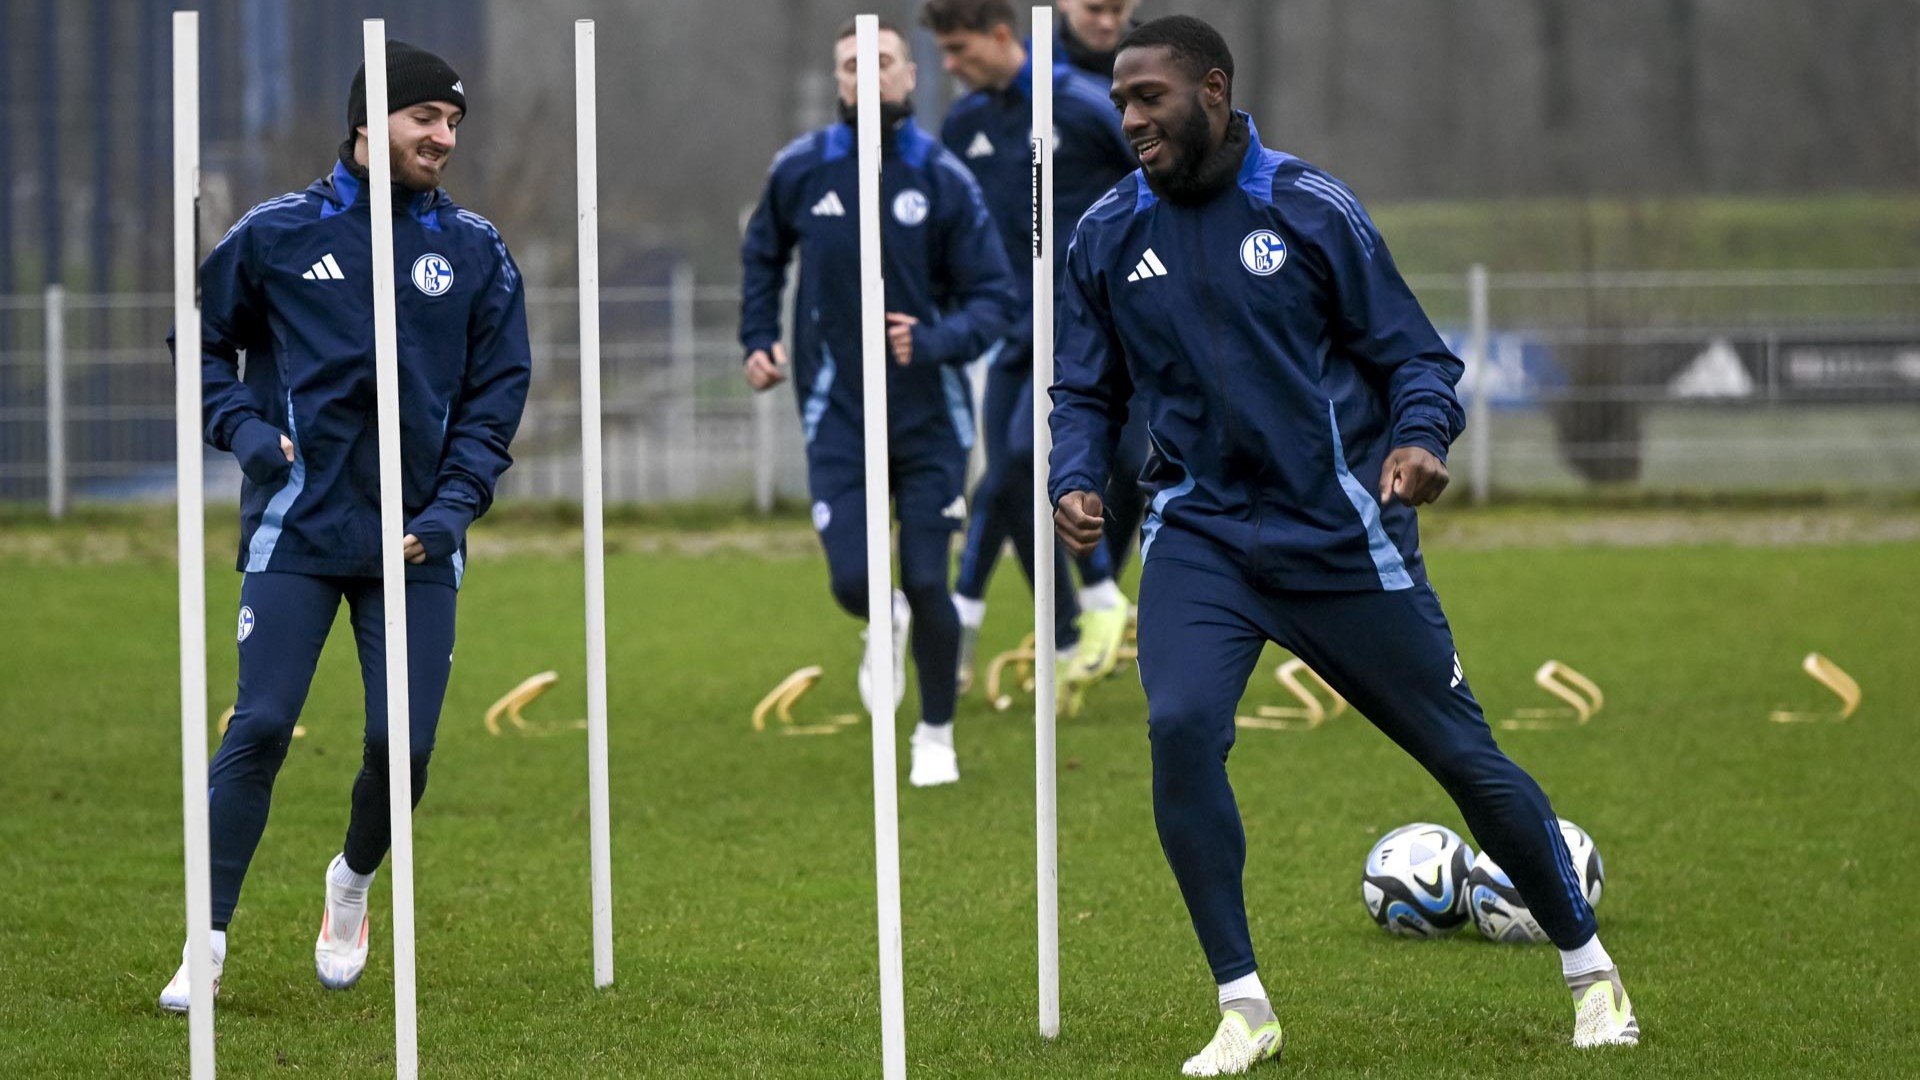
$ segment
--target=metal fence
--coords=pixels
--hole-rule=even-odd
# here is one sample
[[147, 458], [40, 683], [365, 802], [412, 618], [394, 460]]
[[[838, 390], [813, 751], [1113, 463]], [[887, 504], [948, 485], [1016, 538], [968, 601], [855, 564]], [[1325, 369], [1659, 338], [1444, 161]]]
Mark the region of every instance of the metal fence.
[[1469, 368], [1460, 388], [1469, 409], [1469, 429], [1452, 461], [1478, 499], [1490, 492], [1576, 491], [1598, 487], [1707, 492], [1867, 491], [1920, 490], [1920, 271], [1531, 274], [1488, 275], [1476, 270], [1462, 280], [1418, 279], [1413, 285]]
[[[1920, 490], [1920, 272], [1488, 274], [1478, 270], [1462, 276], [1421, 276], [1410, 282], [1452, 347], [1468, 362], [1461, 388], [1470, 427], [1450, 459], [1457, 478], [1472, 496], [1614, 487], [1667, 490], [1767, 492]], [[741, 381], [734, 335], [738, 293], [733, 285], [700, 285], [683, 266], [662, 286], [603, 290], [606, 478], [608, 502], [638, 504], [727, 499], [769, 508], [776, 497], [804, 494], [803, 453], [788, 391], [754, 396]], [[56, 287], [37, 295], [0, 296], [0, 501], [41, 502], [57, 516], [73, 501], [167, 500], [172, 496], [170, 367], [163, 341], [171, 318], [169, 295], [69, 295]], [[528, 298], [535, 370], [529, 405], [502, 499], [573, 499], [579, 496], [576, 297], [570, 290], [545, 289]], [[209, 491], [237, 498], [238, 472], [224, 455], [208, 454]]]
[[[636, 504], [731, 499], [769, 509], [777, 497], [804, 492], [803, 446], [785, 394], [752, 395], [741, 380], [735, 333], [738, 287], [699, 285], [683, 266], [662, 286], [602, 289], [604, 483], [608, 502]], [[173, 496], [171, 367], [165, 341], [172, 318], [171, 294], [81, 295], [53, 288], [40, 295], [0, 297], [0, 502], [43, 502], [56, 517], [73, 501], [169, 501]], [[501, 483], [500, 499], [578, 499], [580, 494], [577, 295], [572, 289], [537, 289], [527, 299], [534, 368], [528, 407], [513, 450], [516, 461]], [[240, 476], [230, 457], [207, 453], [209, 498], [237, 500]]]

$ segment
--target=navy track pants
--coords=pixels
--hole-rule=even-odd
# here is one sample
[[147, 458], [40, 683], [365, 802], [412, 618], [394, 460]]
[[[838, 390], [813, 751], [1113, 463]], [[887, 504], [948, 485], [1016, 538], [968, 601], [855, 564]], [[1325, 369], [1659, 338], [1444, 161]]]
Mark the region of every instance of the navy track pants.
[[[961, 480], [948, 469], [911, 464], [894, 468], [895, 511], [898, 519], [899, 586], [913, 615], [908, 644], [919, 678], [923, 720], [932, 725], [951, 723], [955, 711], [960, 625], [948, 586], [953, 530], [959, 521], [943, 517], [938, 509], [949, 488], [957, 497]], [[844, 487], [830, 498], [816, 486], [813, 521], [828, 562], [829, 588], [841, 608], [859, 620], [868, 616], [865, 486]]]
[[[366, 717], [362, 764], [352, 788], [351, 809], [343, 849], [348, 865], [358, 873], [372, 873], [384, 858], [390, 843], [383, 597], [381, 580], [260, 572], [244, 576], [238, 637], [239, 677], [234, 715], [209, 768], [209, 794], [213, 927], [225, 930], [234, 913], [247, 868], [266, 826], [274, 780], [288, 752], [324, 644], [343, 600], [348, 604], [363, 678]], [[454, 646], [456, 589], [443, 583], [407, 583], [412, 794], [416, 805], [424, 790]]]
[[1578, 948], [1595, 933], [1595, 917], [1580, 892], [1550, 803], [1536, 782], [1500, 750], [1456, 662], [1455, 644], [1436, 595], [1424, 579], [1408, 590], [1351, 592], [1282, 591], [1256, 586], [1223, 552], [1178, 530], [1163, 528], [1143, 569], [1139, 603], [1139, 666], [1148, 701], [1155, 817], [1159, 836], [1216, 982], [1225, 982], [1257, 970], [1241, 884], [1247, 844], [1225, 764], [1235, 738], [1235, 710], [1264, 647], [1270, 640], [1293, 652], [1439, 781], [1456, 803], [1476, 840], [1506, 871], [1546, 933], [1561, 948]]

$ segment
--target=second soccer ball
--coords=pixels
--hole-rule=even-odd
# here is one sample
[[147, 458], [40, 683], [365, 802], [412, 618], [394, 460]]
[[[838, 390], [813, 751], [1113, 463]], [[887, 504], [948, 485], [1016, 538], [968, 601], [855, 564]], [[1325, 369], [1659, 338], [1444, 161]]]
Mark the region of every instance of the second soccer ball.
[[[1481, 852], [1467, 877], [1466, 897], [1475, 927], [1489, 940], [1504, 943], [1543, 943], [1549, 940], [1507, 875], [1486, 853]], [[1604, 872], [1601, 857], [1591, 837], [1580, 827], [1565, 819], [1557, 820], [1582, 892], [1591, 906], [1597, 904], [1603, 888]]]

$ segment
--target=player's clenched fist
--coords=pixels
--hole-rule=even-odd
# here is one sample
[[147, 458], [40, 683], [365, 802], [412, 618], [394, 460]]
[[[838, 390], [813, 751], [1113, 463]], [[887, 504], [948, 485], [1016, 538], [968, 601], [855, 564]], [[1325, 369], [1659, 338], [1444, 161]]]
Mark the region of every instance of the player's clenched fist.
[[786, 379], [787, 357], [783, 346], [775, 342], [769, 350], [755, 350], [748, 355], [745, 364], [745, 376], [750, 386], [757, 391], [765, 391]]
[[1449, 483], [1450, 476], [1443, 462], [1429, 451], [1412, 445], [1394, 449], [1384, 461], [1378, 495], [1383, 506], [1396, 498], [1410, 506], [1424, 505], [1437, 499]]
[[1090, 490], [1064, 494], [1056, 506], [1054, 518], [1057, 533], [1071, 554], [1077, 558], [1090, 553], [1102, 539], [1104, 506], [1100, 496]]
[[899, 313], [886, 313], [888, 345], [897, 363], [903, 365], [911, 364], [913, 352], [913, 329], [919, 320], [911, 316]]

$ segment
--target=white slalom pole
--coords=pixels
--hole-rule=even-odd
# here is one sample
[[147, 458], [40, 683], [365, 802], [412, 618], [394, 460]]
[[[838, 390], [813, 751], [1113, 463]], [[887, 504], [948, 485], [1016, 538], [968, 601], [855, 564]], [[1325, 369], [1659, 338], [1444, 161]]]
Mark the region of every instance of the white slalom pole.
[[894, 695], [887, 386], [889, 369], [884, 326], [885, 306], [880, 217], [881, 131], [877, 16], [861, 15], [856, 18], [858, 191], [860, 250], [866, 537], [873, 773], [883, 1070], [885, 1080], [902, 1080], [906, 1071]]
[[1056, 759], [1055, 640], [1056, 589], [1055, 542], [1048, 479], [1051, 438], [1049, 423], [1054, 343], [1053, 72], [1054, 14], [1051, 6], [1035, 6], [1032, 13], [1032, 200], [1034, 499], [1035, 706], [1036, 848], [1038, 975], [1038, 1027], [1043, 1038], [1055, 1038], [1060, 1031]]
[[409, 673], [403, 540], [404, 514], [400, 450], [394, 262], [385, 32], [383, 19], [367, 19], [363, 25], [368, 142], [368, 187], [371, 212], [372, 269], [385, 648], [391, 848], [392, 931], [394, 948], [396, 1075], [403, 1080], [414, 1080], [418, 1073], [414, 932]]
[[598, 237], [595, 21], [583, 18], [575, 23], [579, 307], [584, 545], [591, 898], [594, 985], [600, 989], [614, 982], [606, 673]]
[[189, 1022], [190, 1064], [192, 1080], [212, 1080], [215, 1074], [209, 837], [204, 515], [201, 370], [202, 334], [197, 274], [197, 206], [200, 162], [198, 14], [190, 10], [173, 14], [173, 166], [176, 462], [177, 482], [181, 732], [188, 974], [190, 982]]

